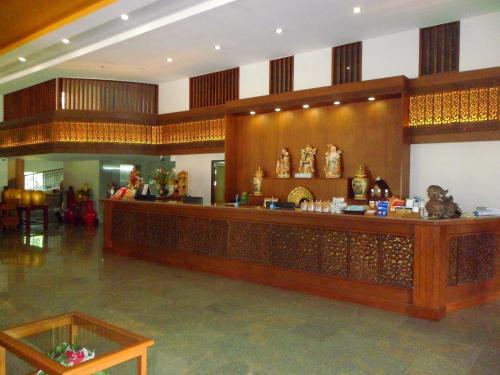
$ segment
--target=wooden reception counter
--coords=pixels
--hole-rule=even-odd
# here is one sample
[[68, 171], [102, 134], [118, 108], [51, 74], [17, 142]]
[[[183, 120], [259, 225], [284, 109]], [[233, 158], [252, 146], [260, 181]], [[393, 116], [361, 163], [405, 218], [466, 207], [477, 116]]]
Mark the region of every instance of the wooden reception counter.
[[104, 251], [155, 261], [177, 267], [187, 268], [357, 303], [399, 312], [426, 319], [442, 320], [448, 311], [492, 300], [500, 295], [499, 261], [500, 257], [500, 218], [462, 219], [436, 221], [413, 219], [384, 218], [268, 210], [261, 208], [241, 208], [214, 206], [200, 206], [166, 203], [104, 200]]

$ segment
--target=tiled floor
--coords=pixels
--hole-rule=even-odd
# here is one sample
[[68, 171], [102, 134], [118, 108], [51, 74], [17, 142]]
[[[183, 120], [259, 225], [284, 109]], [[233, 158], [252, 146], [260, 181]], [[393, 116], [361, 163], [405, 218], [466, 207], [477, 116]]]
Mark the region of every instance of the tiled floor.
[[47, 237], [36, 233], [27, 238], [17, 234], [0, 237], [0, 328], [72, 310], [79, 310], [154, 339], [157, 343], [150, 351], [149, 374], [447, 374], [500, 374], [500, 301], [454, 313], [439, 323], [415, 319], [374, 309], [232, 280], [206, 274], [186, 271], [112, 255], [102, 255], [101, 248], [102, 237], [99, 231], [80, 228], [67, 229], [54, 226]]

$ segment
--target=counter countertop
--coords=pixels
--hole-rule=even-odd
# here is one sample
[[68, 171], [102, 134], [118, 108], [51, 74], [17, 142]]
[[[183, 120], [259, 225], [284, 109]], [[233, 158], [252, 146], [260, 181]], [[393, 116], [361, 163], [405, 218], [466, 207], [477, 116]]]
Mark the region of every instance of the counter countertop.
[[200, 205], [194, 204], [190, 204], [174, 201], [148, 201], [103, 199], [101, 202], [106, 203], [143, 207], [144, 208], [148, 207], [156, 209], [161, 208], [166, 208], [188, 210], [195, 212], [199, 215], [203, 215], [205, 213], [210, 216], [215, 213], [242, 213], [249, 214], [250, 212], [259, 216], [264, 215], [272, 215], [276, 217], [296, 217], [316, 219], [322, 218], [326, 220], [359, 221], [371, 221], [379, 223], [383, 222], [405, 224], [434, 225], [466, 225], [480, 222], [485, 223], [489, 222], [494, 223], [500, 222], [500, 217], [470, 217], [455, 219], [434, 220], [410, 218], [390, 217], [381, 217], [369, 215], [360, 215], [338, 214], [311, 212], [305, 212], [297, 210], [287, 210], [279, 209], [273, 210], [267, 209], [261, 206], [255, 206], [241, 205], [235, 208], [233, 204], [204, 204]]

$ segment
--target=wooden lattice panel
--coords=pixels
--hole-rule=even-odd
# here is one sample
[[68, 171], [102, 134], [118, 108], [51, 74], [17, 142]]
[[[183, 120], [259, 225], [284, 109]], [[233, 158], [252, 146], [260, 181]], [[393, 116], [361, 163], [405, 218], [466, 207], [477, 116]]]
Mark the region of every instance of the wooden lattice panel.
[[499, 96], [500, 92], [499, 87], [491, 87], [487, 88], [474, 88], [459, 90], [446, 91], [410, 96], [409, 113], [409, 126], [435, 125], [455, 123], [471, 123], [485, 121], [499, 120]]

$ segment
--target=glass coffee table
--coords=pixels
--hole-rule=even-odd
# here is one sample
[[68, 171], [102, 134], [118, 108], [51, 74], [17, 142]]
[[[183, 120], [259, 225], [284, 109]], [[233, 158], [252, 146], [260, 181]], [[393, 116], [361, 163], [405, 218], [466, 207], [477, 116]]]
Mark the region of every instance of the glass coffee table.
[[[143, 375], [147, 374], [147, 349], [154, 345], [154, 341], [89, 316], [79, 312], [70, 313], [33, 322], [4, 330], [0, 334], [0, 375], [39, 375], [43, 374], [58, 375], [87, 375], [94, 374], [105, 375], [130, 373], [123, 368], [133, 369], [133, 373]], [[50, 356], [73, 363], [71, 367], [64, 366]], [[89, 354], [92, 359], [82, 361], [82, 353]], [[74, 352], [64, 350], [68, 347], [78, 349]]]

